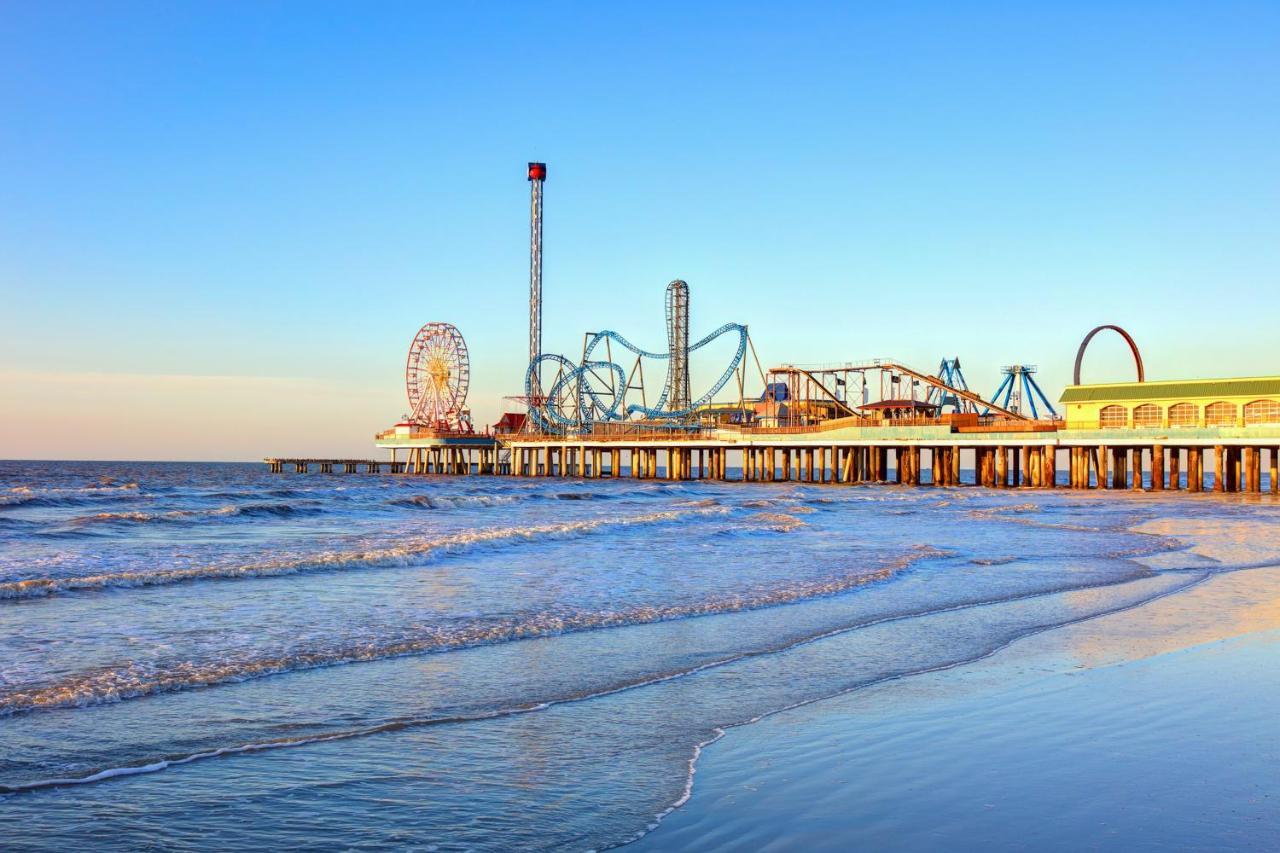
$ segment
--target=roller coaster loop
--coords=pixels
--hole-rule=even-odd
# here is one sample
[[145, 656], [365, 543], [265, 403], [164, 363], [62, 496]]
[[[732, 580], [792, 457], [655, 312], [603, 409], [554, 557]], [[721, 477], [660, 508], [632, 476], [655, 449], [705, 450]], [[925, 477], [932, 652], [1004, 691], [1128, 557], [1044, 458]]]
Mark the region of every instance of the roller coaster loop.
[[[687, 348], [690, 354], [732, 331], [738, 334], [737, 348], [732, 360], [711, 388], [684, 409], [668, 411], [666, 384], [654, 406], [624, 405], [628, 381], [625, 370], [614, 361], [592, 360], [592, 355], [599, 343], [608, 340], [639, 357], [668, 361], [670, 352], [653, 352], [638, 347], [616, 332], [607, 330], [588, 334], [582, 364], [576, 364], [561, 355], [543, 353], [531, 362], [526, 372], [525, 389], [535, 423], [543, 430], [560, 433], [570, 430], [589, 430], [595, 421], [624, 421], [638, 415], [642, 418], [661, 421], [664, 428], [688, 428], [682, 423], [713, 399], [727, 383], [742, 363], [748, 344], [747, 327], [729, 322]], [[545, 361], [558, 366], [558, 377], [545, 394], [538, 394], [535, 387], [539, 369]], [[612, 373], [612, 387], [598, 389], [592, 385], [592, 379], [600, 380], [600, 372]], [[572, 406], [567, 407], [558, 402], [572, 398]]]

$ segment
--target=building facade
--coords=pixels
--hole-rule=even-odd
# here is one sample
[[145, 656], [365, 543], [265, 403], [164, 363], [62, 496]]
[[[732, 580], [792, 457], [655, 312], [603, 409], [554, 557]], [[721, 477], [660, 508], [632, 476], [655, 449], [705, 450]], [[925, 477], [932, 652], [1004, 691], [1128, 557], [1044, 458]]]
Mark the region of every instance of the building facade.
[[1135, 382], [1072, 386], [1066, 387], [1061, 398], [1067, 430], [1161, 430], [1228, 429], [1273, 426], [1280, 426], [1280, 376], [1267, 377], [1174, 381]]

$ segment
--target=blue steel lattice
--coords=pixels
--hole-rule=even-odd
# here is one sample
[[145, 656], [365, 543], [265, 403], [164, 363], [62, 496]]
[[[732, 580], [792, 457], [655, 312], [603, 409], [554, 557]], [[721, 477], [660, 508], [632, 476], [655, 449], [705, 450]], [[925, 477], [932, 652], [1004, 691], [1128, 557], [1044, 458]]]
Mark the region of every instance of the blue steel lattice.
[[[1035, 400], [1039, 399], [1048, 417], [1056, 419], [1060, 416], [1032, 376], [1038, 369], [1032, 365], [1013, 365], [1003, 368], [1004, 377], [990, 400], [1000, 407], [1023, 414], [1022, 405], [1024, 401], [1029, 405], [1032, 417], [1038, 419], [1042, 416]], [[990, 413], [988, 408], [983, 414]]]
[[[604, 330], [588, 334], [581, 365], [560, 355], [545, 353], [532, 360], [526, 372], [525, 391], [531, 402], [531, 413], [537, 426], [546, 432], [589, 431], [595, 422], [626, 421], [637, 415], [655, 423], [656, 428], [677, 429], [692, 428], [685, 421], [713, 399], [727, 383], [744, 359], [748, 342], [747, 327], [729, 322], [688, 347], [687, 353], [693, 353], [731, 331], [739, 333], [736, 351], [727, 367], [709, 389], [685, 408], [673, 410], [665, 408], [669, 392], [669, 383], [665, 383], [655, 406], [631, 404], [623, 408], [627, 386], [626, 371], [613, 361], [592, 360], [592, 355], [602, 341], [610, 341], [639, 357], [657, 360], [670, 360], [670, 352], [645, 351], [614, 331]], [[560, 375], [543, 396], [537, 395], [535, 381], [543, 361], [557, 364]], [[612, 388], [598, 389], [591, 384], [601, 371], [613, 374]], [[567, 413], [559, 401], [571, 399], [573, 404]]]

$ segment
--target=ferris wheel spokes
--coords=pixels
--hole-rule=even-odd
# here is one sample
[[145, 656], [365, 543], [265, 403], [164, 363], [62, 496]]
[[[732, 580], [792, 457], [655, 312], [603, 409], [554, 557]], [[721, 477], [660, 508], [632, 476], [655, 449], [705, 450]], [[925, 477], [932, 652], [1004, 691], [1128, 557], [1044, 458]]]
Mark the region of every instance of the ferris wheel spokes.
[[465, 404], [470, 380], [468, 351], [463, 337], [457, 328], [447, 323], [432, 322], [423, 326], [411, 342], [406, 365], [406, 386], [413, 423], [439, 430], [472, 432], [472, 428]]

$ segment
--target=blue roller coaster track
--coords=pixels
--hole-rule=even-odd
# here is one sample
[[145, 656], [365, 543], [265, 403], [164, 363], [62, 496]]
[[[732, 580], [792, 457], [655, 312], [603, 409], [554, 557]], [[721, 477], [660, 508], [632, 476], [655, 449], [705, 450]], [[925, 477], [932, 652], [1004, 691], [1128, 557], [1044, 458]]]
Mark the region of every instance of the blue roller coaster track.
[[[669, 361], [670, 353], [644, 350], [614, 331], [605, 330], [588, 334], [582, 362], [578, 365], [562, 355], [543, 353], [531, 362], [526, 372], [525, 393], [530, 402], [530, 413], [536, 425], [544, 431], [557, 433], [590, 431], [595, 423], [628, 421], [638, 416], [660, 429], [686, 429], [697, 428], [687, 422], [699, 409], [711, 402], [742, 364], [748, 344], [747, 327], [729, 322], [688, 347], [689, 354], [734, 331], [738, 336], [736, 351], [731, 361], [714, 384], [686, 408], [675, 410], [667, 409], [668, 386], [666, 382], [655, 406], [631, 404], [624, 407], [628, 378], [624, 367], [612, 361], [591, 359], [601, 342], [609, 341], [640, 358]], [[539, 394], [537, 388], [540, 369], [544, 363], [556, 364], [558, 377], [544, 394]], [[610, 387], [600, 388], [593, 386], [593, 380], [598, 382], [602, 373], [614, 379]], [[561, 403], [566, 400], [573, 402], [567, 407]]]

